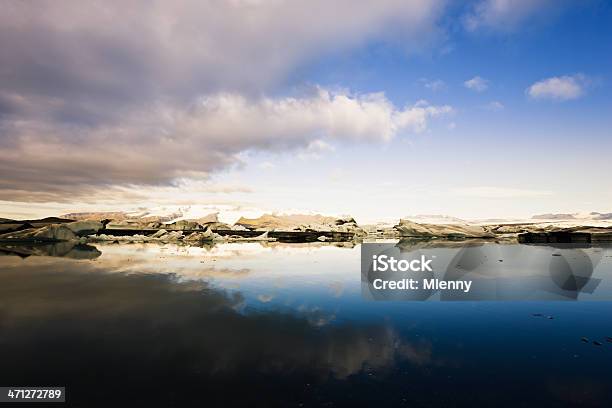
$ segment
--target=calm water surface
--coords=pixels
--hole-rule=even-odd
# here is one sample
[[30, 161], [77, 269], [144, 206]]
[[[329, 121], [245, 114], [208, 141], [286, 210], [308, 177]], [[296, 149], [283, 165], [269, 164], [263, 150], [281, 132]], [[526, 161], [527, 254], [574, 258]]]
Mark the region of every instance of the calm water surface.
[[[0, 261], [0, 385], [45, 385], [66, 386], [69, 406], [115, 406], [126, 401], [139, 406], [471, 406], [612, 406], [612, 341], [612, 303], [600, 299], [612, 299], [612, 250], [603, 247], [578, 250], [597, 261], [587, 275], [571, 280], [579, 285], [572, 295], [552, 290], [554, 301], [520, 301], [516, 302], [460, 301], [373, 302], [364, 300], [361, 294], [359, 246], [256, 244], [222, 244], [209, 248], [137, 244], [39, 250], [5, 251]], [[517, 249], [548, 264], [551, 250], [515, 245]], [[508, 259], [510, 269], [535, 274], [542, 271], [528, 271]], [[568, 282], [564, 274], [562, 283], [551, 274], [552, 282], [561, 287]], [[33, 252], [56, 256], [24, 256]]]

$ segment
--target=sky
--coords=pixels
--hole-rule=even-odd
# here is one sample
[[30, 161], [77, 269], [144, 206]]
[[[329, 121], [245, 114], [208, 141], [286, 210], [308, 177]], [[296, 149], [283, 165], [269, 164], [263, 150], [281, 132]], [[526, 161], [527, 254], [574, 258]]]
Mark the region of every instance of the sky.
[[611, 212], [612, 134], [612, 4], [603, 0], [349, 1], [230, 0], [224, 1], [26, 1], [4, 1], [0, 15], [0, 218], [31, 218], [75, 212], [190, 207], [206, 212], [220, 211], [222, 220], [233, 222], [239, 215], [256, 216], [265, 212], [352, 215], [361, 223], [394, 220], [413, 214], [444, 214], [468, 219], [529, 217], [539, 213]]

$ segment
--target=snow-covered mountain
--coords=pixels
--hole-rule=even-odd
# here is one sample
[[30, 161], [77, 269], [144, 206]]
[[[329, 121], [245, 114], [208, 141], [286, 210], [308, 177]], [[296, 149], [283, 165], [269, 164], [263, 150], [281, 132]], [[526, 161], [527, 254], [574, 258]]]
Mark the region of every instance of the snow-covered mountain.
[[421, 214], [417, 215], [409, 215], [401, 218], [401, 219], [412, 221], [417, 223], [430, 224], [468, 224], [469, 222], [463, 219], [447, 215], [440, 215]]
[[589, 213], [553, 213], [534, 215], [531, 219], [540, 221], [543, 220], [565, 220], [569, 221], [576, 220], [612, 220], [612, 213], [587, 212]]
[[138, 220], [146, 222], [172, 222], [182, 220], [217, 220], [219, 211], [217, 207], [201, 206], [162, 206], [164, 207], [142, 208], [124, 211], [81, 212], [64, 214], [63, 217], [79, 220], [86, 219], [111, 219], [119, 221], [124, 220]]

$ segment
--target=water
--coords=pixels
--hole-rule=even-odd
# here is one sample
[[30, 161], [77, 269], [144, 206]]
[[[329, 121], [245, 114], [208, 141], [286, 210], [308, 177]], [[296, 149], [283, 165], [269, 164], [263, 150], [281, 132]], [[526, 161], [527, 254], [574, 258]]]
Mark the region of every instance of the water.
[[[87, 247], [11, 248], [0, 259], [0, 385], [42, 385], [67, 386], [68, 406], [113, 406], [125, 402], [140, 406], [492, 406], [609, 406], [612, 402], [612, 344], [605, 339], [612, 334], [612, 302], [593, 299], [612, 299], [612, 252], [606, 248], [587, 248], [582, 251], [599, 259], [587, 280], [599, 282], [595, 290], [556, 297], [567, 301], [413, 301], [405, 302], [367, 301], [362, 298], [360, 276], [360, 246], [314, 244], [249, 244], [241, 243], [204, 248], [139, 244]], [[540, 248], [515, 246], [537, 258], [551, 255]]]

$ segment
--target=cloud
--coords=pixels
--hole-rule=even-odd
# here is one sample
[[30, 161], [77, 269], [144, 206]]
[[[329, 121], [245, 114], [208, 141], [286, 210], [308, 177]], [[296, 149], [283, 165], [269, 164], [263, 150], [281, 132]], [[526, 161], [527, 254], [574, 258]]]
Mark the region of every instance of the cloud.
[[41, 1], [36, 3], [12, 2], [4, 7], [0, 19], [0, 53], [2, 93], [11, 97], [5, 111], [40, 111], [45, 108], [58, 120], [79, 123], [97, 123], [120, 116], [122, 107], [160, 99], [182, 102], [200, 94], [223, 91], [259, 92], [281, 82], [292, 69], [313, 58], [340, 49], [355, 47], [370, 39], [416, 40], [423, 41], [433, 33], [443, 4], [441, 0], [357, 2], [340, 0], [331, 4], [323, 0], [304, 2], [269, 1], [204, 1], [188, 0], [177, 2], [133, 0], [128, 4], [117, 0], [98, 3], [71, 1]]
[[[123, 205], [142, 203], [154, 204], [190, 204], [203, 201], [213, 203], [213, 197], [222, 199], [223, 195], [249, 194], [255, 191], [247, 185], [235, 183], [223, 183], [213, 182], [209, 179], [203, 180], [185, 178], [173, 180], [171, 184], [141, 185], [130, 183], [116, 184], [77, 184], [70, 186], [58, 180], [58, 183], [50, 183], [43, 179], [39, 189], [27, 182], [19, 184], [5, 180], [0, 183], [0, 200], [19, 202], [42, 203], [51, 202], [67, 204], [78, 201], [80, 205], [86, 206], [91, 204], [100, 207], [119, 203], [123, 204], [119, 209], [124, 210]], [[63, 207], [66, 212], [75, 209]]]
[[501, 102], [497, 101], [492, 101], [488, 104], [487, 104], [485, 108], [488, 110], [493, 111], [500, 111], [504, 109], [505, 109], [505, 107]]
[[218, 93], [204, 96], [187, 109], [179, 109], [173, 106], [159, 105], [143, 111], [126, 111], [124, 120], [112, 126], [94, 127], [59, 125], [55, 122], [17, 121], [8, 124], [12, 139], [1, 142], [11, 146], [0, 150], [0, 199], [11, 200], [9, 192], [22, 191], [46, 192], [43, 199], [50, 200], [51, 196], [76, 195], [78, 191], [90, 190], [101, 186], [124, 185], [167, 185], [186, 178], [201, 179], [218, 170], [241, 165], [240, 153], [255, 150], [275, 152], [302, 149], [319, 154], [331, 141], [348, 143], [361, 142], [386, 142], [403, 133], [417, 133], [425, 130], [430, 119], [451, 112], [450, 105], [434, 106], [424, 101], [402, 108], [395, 107], [382, 93], [360, 95], [317, 88], [310, 94], [299, 97], [253, 98], [237, 93]]
[[324, 154], [335, 151], [335, 147], [322, 140], [317, 139], [309, 143], [298, 155], [299, 158], [303, 160], [317, 160], [321, 158]]
[[266, 170], [272, 169], [276, 168], [276, 165], [273, 163], [269, 161], [265, 161], [259, 164], [259, 168]]
[[[271, 310], [244, 310], [245, 296], [239, 291], [230, 294], [197, 279], [198, 274], [206, 277], [207, 268], [198, 262], [194, 265], [185, 261], [186, 254], [181, 254], [181, 267], [177, 274], [160, 273], [160, 260], [150, 255], [138, 265], [138, 273], [126, 273], [135, 258], [140, 258], [137, 250], [99, 258], [99, 262], [59, 262], [49, 259], [18, 264], [9, 257], [2, 257], [0, 280], [0, 304], [4, 313], [17, 323], [3, 326], [3, 347], [28, 356], [40, 349], [40, 344], [56, 343], [58, 353], [51, 353], [49, 362], [61, 368], [62, 376], [84, 372], [89, 362], [85, 359], [65, 359], [66, 354], [94, 345], [100, 363], [96, 371], [105, 377], [115, 375], [120, 368], [126, 377], [133, 378], [136, 389], [150, 389], [150, 378], [167, 378], [168, 370], [176, 375], [176, 381], [203, 389], [207, 392], [245, 373], [263, 373], [282, 376], [293, 384], [304, 385], [304, 378], [321, 379], [342, 379], [370, 368], [378, 374], [393, 375], [396, 367], [442, 365], [444, 360], [434, 356], [430, 342], [413, 342], [409, 336], [400, 334], [383, 322], [342, 322], [332, 325], [321, 324], [330, 320], [325, 311], [314, 309], [288, 313]], [[3, 367], [36, 372], [36, 362], [17, 358], [3, 360]], [[114, 334], [99, 342], [101, 326]], [[197, 374], [201, 382], [194, 382], [193, 366], [201, 368]], [[159, 405], [158, 396], [154, 396], [147, 405]], [[243, 394], [228, 404], [236, 405], [243, 400]], [[36, 327], [38, 336], [31, 336], [31, 327]], [[227, 271], [238, 275], [249, 270]], [[156, 362], [157, 371], [152, 371], [151, 360]], [[260, 394], [248, 398], [263, 401]], [[39, 301], [54, 292], [45, 302]], [[236, 388], [245, 382], [237, 380]], [[141, 339], [155, 339], [155, 341], [137, 341]], [[74, 286], [84, 289], [74, 292]], [[226, 352], [220, 354], [220, 344]], [[132, 364], [122, 363], [129, 358]]]
[[430, 90], [435, 92], [440, 91], [446, 89], [446, 85], [445, 82], [439, 79], [433, 80], [429, 80], [423, 77], [420, 81], [423, 83], [424, 87]]
[[261, 294], [257, 296], [257, 298], [258, 300], [263, 303], [267, 303], [271, 302], [274, 298], [274, 296], [273, 295]]
[[533, 190], [502, 187], [482, 186], [477, 187], [455, 188], [451, 192], [456, 195], [467, 197], [494, 199], [526, 198], [533, 198], [546, 196], [550, 196], [553, 192], [542, 190]]
[[479, 76], [476, 76], [471, 79], [465, 81], [464, 84], [465, 87], [472, 90], [477, 92], [481, 92], [485, 91], [488, 87], [489, 81]]
[[422, 132], [426, 130], [429, 119], [454, 112], [454, 109], [448, 105], [442, 105], [438, 106], [430, 105], [426, 100], [419, 100], [414, 106], [399, 110], [393, 113], [391, 119], [391, 129], [395, 129], [396, 132], [405, 129], [417, 133]]
[[228, 167], [241, 165], [240, 153], [252, 150], [274, 151], [303, 148], [315, 140], [342, 140], [348, 142], [389, 140], [402, 131], [424, 131], [428, 119], [445, 111], [447, 107], [421, 106], [396, 108], [381, 94], [355, 95], [317, 90], [314, 95], [296, 97], [278, 96], [278, 89], [286, 89], [286, 80], [297, 67], [330, 52], [358, 47], [370, 41], [401, 41], [405, 44], [424, 43], [437, 32], [436, 22], [445, 3], [441, 0], [354, 2], [349, 0], [296, 2], [274, 1], [132, 1], [127, 4], [118, 0], [99, 3], [43, 0], [38, 2], [11, 2], [4, 7], [0, 19], [0, 198], [9, 200], [15, 192], [44, 194], [46, 199], [117, 185], [172, 185], [180, 178], [200, 179]]
[[554, 10], [566, 2], [562, 0], [555, 1], [551, 0], [481, 0], [467, 13], [463, 17], [463, 24], [467, 31], [475, 31], [483, 28], [502, 31], [509, 31], [514, 29], [520, 24], [534, 17]]
[[581, 74], [575, 74], [577, 75], [569, 76], [553, 77], [541, 80], [531, 85], [525, 92], [532, 98], [537, 99], [547, 99], [561, 101], [565, 101], [578, 98], [584, 95], [585, 91], [585, 87], [588, 83], [587, 77]]

